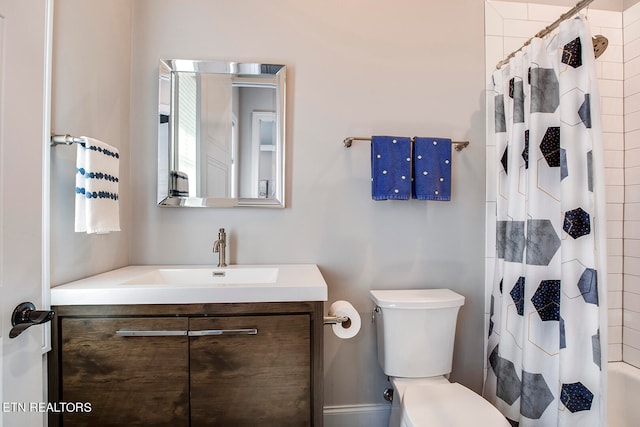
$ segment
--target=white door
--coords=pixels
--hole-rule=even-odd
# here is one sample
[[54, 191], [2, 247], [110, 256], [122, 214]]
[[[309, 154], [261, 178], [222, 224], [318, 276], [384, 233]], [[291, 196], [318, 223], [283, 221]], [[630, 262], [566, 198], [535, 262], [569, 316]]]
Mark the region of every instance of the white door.
[[48, 189], [42, 182], [48, 174], [48, 163], [42, 160], [46, 155], [45, 140], [49, 125], [48, 89], [50, 24], [52, 0], [0, 0], [0, 317], [0, 423], [1, 427], [26, 426], [43, 426], [46, 415], [39, 404], [47, 402], [42, 380], [46, 372], [43, 355], [48, 344], [43, 326], [31, 327], [15, 338], [9, 338], [12, 311], [21, 302], [33, 302], [38, 309], [48, 302], [47, 269], [43, 252], [47, 253], [45, 242], [47, 231], [43, 219], [48, 217], [43, 210], [46, 206]]
[[209, 74], [200, 74], [200, 102], [199, 121], [200, 125], [198, 147], [199, 145], [200, 183], [198, 194], [202, 197], [224, 198], [233, 197], [231, 187], [233, 174], [232, 167], [233, 163], [232, 154], [232, 88], [231, 81], [227, 75]]

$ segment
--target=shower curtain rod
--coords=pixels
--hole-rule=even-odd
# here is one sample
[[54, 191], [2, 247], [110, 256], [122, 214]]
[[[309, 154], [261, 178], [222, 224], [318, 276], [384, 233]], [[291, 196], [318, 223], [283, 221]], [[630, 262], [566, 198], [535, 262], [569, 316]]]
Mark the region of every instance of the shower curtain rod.
[[[511, 58], [515, 56], [515, 54], [521, 50], [530, 43], [533, 38], [541, 38], [549, 34], [558, 27], [560, 23], [574, 15], [594, 1], [595, 0], [581, 0], [571, 9], [565, 13], [561, 15], [558, 19], [540, 31], [532, 37], [525, 42], [522, 47], [514, 51], [501, 61], [497, 63], [496, 68], [499, 69], [504, 65], [508, 63]], [[606, 45], [603, 47], [606, 48]]]

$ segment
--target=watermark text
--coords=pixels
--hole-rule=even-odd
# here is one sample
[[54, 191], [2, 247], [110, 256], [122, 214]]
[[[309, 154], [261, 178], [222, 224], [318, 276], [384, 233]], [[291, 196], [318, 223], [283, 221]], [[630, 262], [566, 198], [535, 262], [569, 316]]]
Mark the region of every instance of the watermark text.
[[88, 413], [92, 411], [92, 406], [90, 402], [2, 402], [1, 412], [6, 413], [12, 412], [23, 413], [31, 413], [35, 412], [42, 413]]

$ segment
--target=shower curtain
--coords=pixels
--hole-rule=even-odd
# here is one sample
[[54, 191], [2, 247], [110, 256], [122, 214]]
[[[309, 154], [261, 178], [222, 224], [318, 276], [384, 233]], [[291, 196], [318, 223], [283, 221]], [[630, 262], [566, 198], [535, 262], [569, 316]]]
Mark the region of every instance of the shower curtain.
[[495, 140], [497, 156], [497, 251], [494, 282], [491, 300], [488, 346], [488, 368], [484, 394], [515, 426], [581, 426], [604, 426], [604, 370], [606, 363], [601, 346], [606, 328], [604, 269], [604, 204], [601, 135], [595, 62], [588, 25], [582, 16], [563, 22], [554, 38], [534, 40], [492, 76], [495, 94]]

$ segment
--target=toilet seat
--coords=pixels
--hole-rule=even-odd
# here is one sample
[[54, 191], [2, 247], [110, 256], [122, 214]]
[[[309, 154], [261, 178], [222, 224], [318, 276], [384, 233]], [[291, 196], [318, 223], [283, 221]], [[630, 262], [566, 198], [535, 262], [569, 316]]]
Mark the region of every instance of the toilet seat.
[[409, 427], [493, 427], [511, 427], [506, 419], [493, 405], [471, 390], [457, 383], [428, 383], [424, 383], [407, 386], [402, 401], [402, 427]]

